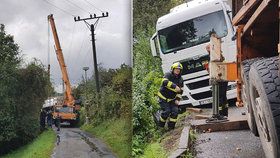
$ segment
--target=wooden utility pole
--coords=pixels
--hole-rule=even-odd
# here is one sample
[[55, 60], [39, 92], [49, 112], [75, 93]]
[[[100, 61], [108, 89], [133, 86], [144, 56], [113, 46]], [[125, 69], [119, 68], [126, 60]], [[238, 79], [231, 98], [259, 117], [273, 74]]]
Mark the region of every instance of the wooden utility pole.
[[[107, 11], [106, 13], [102, 13], [102, 15], [98, 16], [96, 14], [92, 15], [92, 13], [89, 18], [85, 18], [81, 19], [78, 15], [78, 17], [74, 17], [74, 21], [76, 22], [80, 21], [84, 21], [90, 30], [91, 31], [92, 41], [93, 56], [94, 68], [96, 84], [97, 93], [101, 92], [100, 91], [99, 77], [98, 73], [97, 60], [96, 53], [95, 36], [95, 32], [94, 34], [95, 29], [95, 25], [97, 25], [98, 20], [101, 18], [108, 17], [109, 15]], [[93, 19], [97, 19], [95, 23], [94, 24], [90, 24], [86, 21], [88, 20], [92, 20]]]

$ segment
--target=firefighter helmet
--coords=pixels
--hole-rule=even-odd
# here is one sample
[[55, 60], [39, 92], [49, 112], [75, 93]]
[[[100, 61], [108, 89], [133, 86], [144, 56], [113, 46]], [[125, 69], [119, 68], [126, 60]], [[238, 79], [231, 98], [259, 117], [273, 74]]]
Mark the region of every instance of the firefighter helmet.
[[180, 69], [182, 72], [183, 68], [183, 67], [181, 63], [179, 62], [174, 63], [171, 67], [172, 72], [175, 68], [176, 68]]

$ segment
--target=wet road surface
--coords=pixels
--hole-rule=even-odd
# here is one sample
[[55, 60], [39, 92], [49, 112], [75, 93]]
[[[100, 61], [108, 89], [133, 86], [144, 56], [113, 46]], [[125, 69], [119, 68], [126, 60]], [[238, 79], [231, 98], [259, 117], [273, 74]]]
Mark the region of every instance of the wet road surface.
[[[219, 132], [203, 133], [199, 133], [195, 144], [196, 156], [198, 158], [265, 158], [261, 143], [260, 138], [255, 136], [251, 133], [249, 129], [247, 130], [224, 131]], [[243, 108], [231, 107], [229, 109], [229, 119], [242, 118], [246, 120], [247, 116], [241, 114], [247, 109]], [[211, 114], [211, 109], [203, 109], [207, 113]]]
[[52, 158], [116, 158], [116, 157], [103, 142], [98, 139], [93, 137], [77, 128], [61, 128], [60, 132], [56, 131], [59, 136], [60, 136], [60, 143], [56, 145], [55, 149], [53, 151]]
[[204, 133], [199, 135], [195, 145], [195, 149], [197, 153], [197, 158], [265, 158], [265, 157], [261, 144], [259, 137], [255, 137], [249, 130], [240, 130], [238, 131], [226, 131], [222, 132]]

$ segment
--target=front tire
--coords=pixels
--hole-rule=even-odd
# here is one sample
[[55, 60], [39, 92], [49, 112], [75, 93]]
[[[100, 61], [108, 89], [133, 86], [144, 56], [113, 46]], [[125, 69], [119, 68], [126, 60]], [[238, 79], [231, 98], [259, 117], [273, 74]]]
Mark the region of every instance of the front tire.
[[278, 75], [278, 57], [273, 57], [271, 58], [263, 59], [254, 63], [251, 67], [249, 74], [249, 87], [250, 97], [258, 130], [261, 141], [266, 157], [271, 158], [276, 158], [280, 157], [280, 150], [279, 146], [280, 138], [280, 81]]

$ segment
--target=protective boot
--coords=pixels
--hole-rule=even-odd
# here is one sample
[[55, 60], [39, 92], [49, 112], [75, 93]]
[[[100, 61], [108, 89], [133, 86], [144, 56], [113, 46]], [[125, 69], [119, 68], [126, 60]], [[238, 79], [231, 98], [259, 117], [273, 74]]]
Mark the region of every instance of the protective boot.
[[159, 119], [158, 125], [159, 127], [164, 128], [166, 122], [166, 118], [165, 120], [161, 115], [160, 117], [160, 121]]
[[175, 118], [170, 117], [168, 124], [168, 128], [169, 130], [173, 130], [175, 127], [175, 125], [177, 121], [177, 117]]
[[224, 116], [228, 117], [228, 108], [226, 108], [228, 107], [224, 108], [220, 111], [219, 110], [219, 114]]
[[168, 128], [169, 130], [173, 130], [175, 127], [176, 122], [173, 122], [169, 121], [168, 124]]
[[228, 117], [228, 103], [226, 103], [220, 106], [219, 107], [219, 113], [220, 115]]

